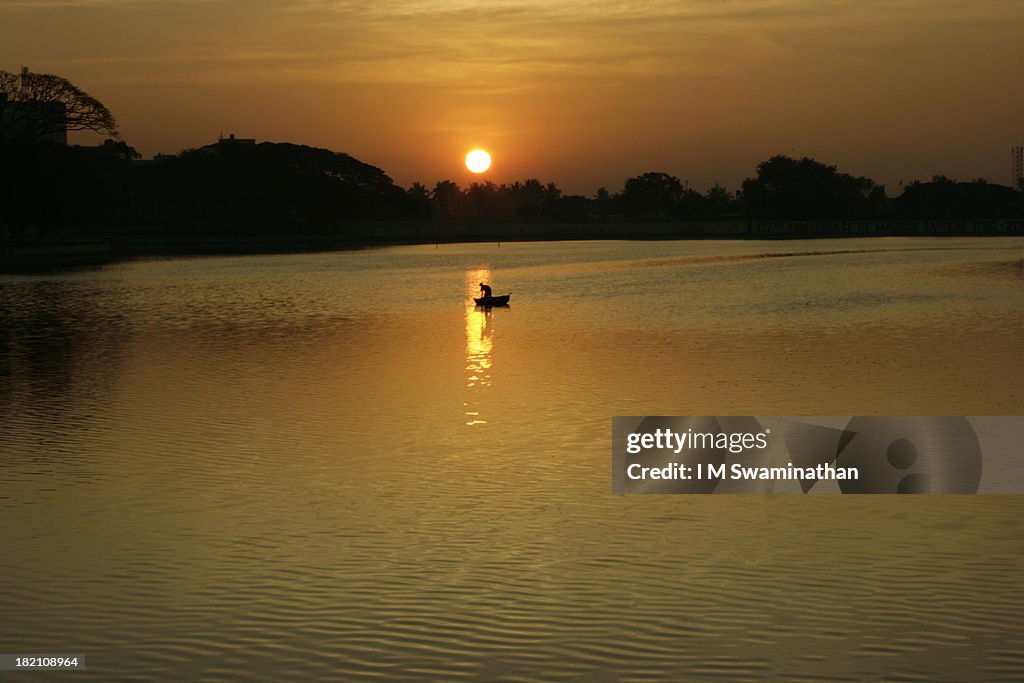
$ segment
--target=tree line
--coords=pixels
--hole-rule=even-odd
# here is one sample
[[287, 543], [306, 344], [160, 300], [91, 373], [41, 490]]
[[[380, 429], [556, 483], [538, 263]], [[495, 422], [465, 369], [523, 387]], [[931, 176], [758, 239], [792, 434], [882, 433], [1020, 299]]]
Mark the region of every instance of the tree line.
[[[511, 183], [474, 182], [463, 188], [449, 179], [401, 188], [382, 170], [343, 153], [293, 144], [228, 140], [144, 162], [131, 146], [119, 139], [115, 117], [97, 100], [58, 76], [0, 72], [0, 223], [8, 240], [18, 240], [28, 226], [44, 230], [71, 227], [101, 230], [149, 228], [184, 235], [226, 235], [343, 232], [353, 221], [625, 223], [703, 221], [904, 219], [976, 219], [1024, 217], [1024, 195], [1014, 189], [977, 179], [964, 183], [940, 176], [907, 185], [897, 197], [889, 197], [883, 186], [868, 178], [850, 175], [815, 159], [775, 156], [756, 165], [755, 173], [733, 191], [717, 184], [705, 192], [693, 190], [668, 173], [652, 171], [626, 180], [620, 189], [599, 188], [592, 196], [565, 193], [554, 183], [531, 178]], [[70, 146], [53, 142], [54, 131], [61, 127], [96, 131], [108, 137], [97, 147]]]

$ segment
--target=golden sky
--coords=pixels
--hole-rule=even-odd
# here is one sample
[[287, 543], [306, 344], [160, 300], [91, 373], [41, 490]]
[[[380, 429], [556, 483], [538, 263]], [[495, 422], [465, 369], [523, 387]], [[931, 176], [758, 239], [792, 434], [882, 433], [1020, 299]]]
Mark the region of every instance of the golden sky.
[[495, 165], [486, 177], [502, 182], [534, 176], [570, 191], [591, 194], [600, 185], [619, 190], [625, 178], [650, 170], [670, 172], [701, 190], [718, 181], [733, 188], [761, 161], [776, 153], [808, 155], [887, 184], [890, 194], [899, 193], [899, 182], [939, 174], [1009, 183], [1011, 144], [1024, 144], [1024, 92], [1019, 83], [1024, 57], [1024, 3], [1020, 0], [653, 0], [622, 3], [545, 0], [382, 0], [359, 2], [337, 0], [0, 0], [0, 70], [30, 69], [64, 75], [109, 106], [119, 119], [124, 139], [147, 155], [207, 144], [221, 133], [329, 147], [381, 167], [402, 185], [446, 178], [467, 182], [461, 156], [475, 145], [491, 150]]

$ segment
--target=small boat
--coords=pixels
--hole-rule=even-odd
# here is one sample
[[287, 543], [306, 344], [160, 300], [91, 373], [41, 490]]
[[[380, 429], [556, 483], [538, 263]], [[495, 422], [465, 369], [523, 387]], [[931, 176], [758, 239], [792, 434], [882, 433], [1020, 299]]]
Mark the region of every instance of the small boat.
[[510, 299], [510, 294], [505, 295], [486, 297], [474, 298], [476, 305], [486, 307], [488, 308], [496, 306], [506, 306]]

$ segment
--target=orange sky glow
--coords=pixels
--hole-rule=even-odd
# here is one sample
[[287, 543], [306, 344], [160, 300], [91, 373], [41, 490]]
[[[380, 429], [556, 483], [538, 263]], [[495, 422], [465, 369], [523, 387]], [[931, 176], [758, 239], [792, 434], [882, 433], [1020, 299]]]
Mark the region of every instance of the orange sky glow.
[[0, 0], [0, 69], [15, 71], [22, 66], [67, 77], [106, 104], [119, 119], [123, 138], [146, 156], [209, 143], [220, 133], [328, 147], [381, 167], [401, 185], [449, 178], [463, 185], [474, 179], [464, 166], [464, 154], [477, 146], [492, 152], [495, 164], [483, 177], [500, 183], [536, 177], [573, 193], [592, 194], [600, 185], [618, 191], [626, 178], [648, 171], [666, 171], [703, 190], [717, 182], [733, 188], [771, 154], [807, 155], [886, 184], [890, 194], [899, 193], [899, 183], [941, 174], [1009, 183], [1011, 145], [1024, 143], [1024, 91], [1019, 86], [1019, 66], [1024, 60], [1024, 4], [1018, 0], [659, 0], [624, 3], [545, 0], [381, 0], [373, 3], [325, 0]]

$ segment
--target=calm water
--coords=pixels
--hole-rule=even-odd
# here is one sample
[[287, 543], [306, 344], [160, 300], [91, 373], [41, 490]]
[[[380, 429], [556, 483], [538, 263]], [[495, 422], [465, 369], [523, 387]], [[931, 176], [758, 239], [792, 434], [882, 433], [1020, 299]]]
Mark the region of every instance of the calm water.
[[[0, 277], [0, 652], [75, 652], [87, 654], [87, 672], [49, 675], [58, 680], [414, 680], [577, 681], [1024, 680], [1024, 500], [1020, 497], [611, 496], [610, 416], [635, 414], [1024, 414], [1024, 238], [839, 240], [796, 242], [606, 242], [398, 247], [348, 253], [142, 261], [75, 273]], [[513, 295], [511, 307], [484, 314], [466, 303], [481, 280]]]

